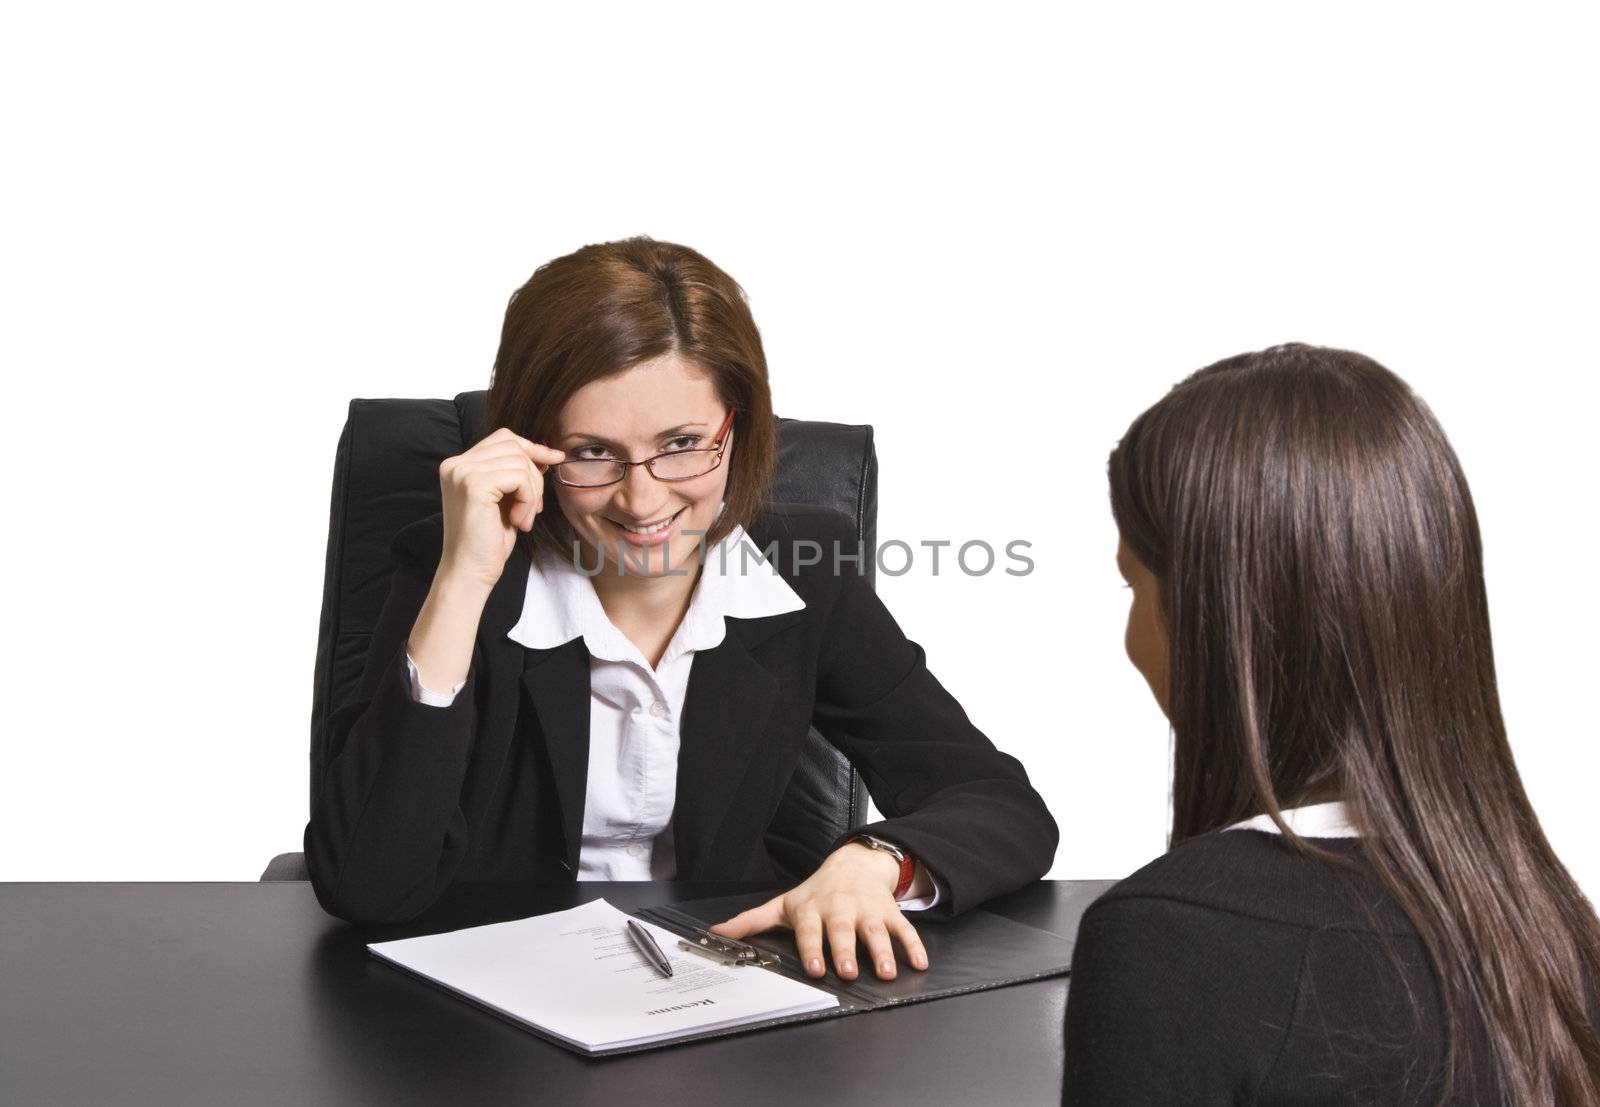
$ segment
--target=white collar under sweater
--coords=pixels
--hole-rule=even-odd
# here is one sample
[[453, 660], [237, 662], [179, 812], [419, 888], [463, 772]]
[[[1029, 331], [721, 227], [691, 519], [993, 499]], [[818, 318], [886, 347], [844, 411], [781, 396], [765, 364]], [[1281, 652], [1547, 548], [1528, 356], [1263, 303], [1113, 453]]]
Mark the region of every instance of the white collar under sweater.
[[[1340, 800], [1282, 810], [1284, 823], [1296, 834], [1302, 837], [1329, 838], [1359, 837], [1360, 833], [1350, 822], [1345, 804]], [[1268, 815], [1262, 814], [1228, 826], [1225, 830], [1245, 829], [1281, 834], [1280, 830]]]

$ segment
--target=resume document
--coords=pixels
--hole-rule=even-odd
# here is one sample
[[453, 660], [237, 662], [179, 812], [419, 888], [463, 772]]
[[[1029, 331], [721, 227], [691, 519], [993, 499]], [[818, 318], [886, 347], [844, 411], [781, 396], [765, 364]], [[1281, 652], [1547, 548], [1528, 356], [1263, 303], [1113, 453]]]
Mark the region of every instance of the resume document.
[[625, 929], [629, 916], [602, 899], [565, 911], [434, 935], [368, 944], [371, 953], [521, 1024], [587, 1052], [643, 1045], [728, 1027], [838, 1007], [838, 998], [826, 991], [761, 968], [725, 966], [678, 948], [679, 935], [642, 921], [672, 963], [675, 975], [663, 978], [641, 954]]

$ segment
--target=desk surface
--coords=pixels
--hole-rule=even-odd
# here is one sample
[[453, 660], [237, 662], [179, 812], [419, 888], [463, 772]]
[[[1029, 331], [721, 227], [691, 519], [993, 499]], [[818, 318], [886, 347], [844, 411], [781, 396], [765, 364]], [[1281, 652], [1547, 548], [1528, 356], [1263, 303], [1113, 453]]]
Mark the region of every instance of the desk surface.
[[[891, 1009], [600, 1060], [573, 1055], [377, 961], [364, 943], [564, 909], [602, 894], [623, 909], [760, 888], [756, 885], [645, 883], [464, 887], [408, 926], [352, 927], [324, 915], [305, 882], [274, 883], [0, 883], [0, 1102], [67, 1104], [408, 1104], [412, 1103], [689, 1104], [994, 1104], [1059, 1102], [1065, 977]], [[1111, 881], [1043, 882], [987, 905], [1001, 914], [1069, 937], [1084, 909]]]

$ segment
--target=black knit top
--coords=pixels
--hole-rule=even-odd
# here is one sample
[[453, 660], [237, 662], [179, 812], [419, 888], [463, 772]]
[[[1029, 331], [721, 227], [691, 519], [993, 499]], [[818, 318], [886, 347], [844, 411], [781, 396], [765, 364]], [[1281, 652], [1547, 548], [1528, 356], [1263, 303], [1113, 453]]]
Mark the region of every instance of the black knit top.
[[[1088, 909], [1079, 932], [1068, 992], [1064, 1103], [1101, 1105], [1318, 1104], [1433, 1104], [1443, 1086], [1444, 1030], [1437, 980], [1415, 928], [1363, 860], [1360, 838], [1315, 838], [1308, 841], [1357, 863], [1353, 873], [1297, 853], [1280, 836], [1253, 830], [1227, 830], [1192, 838], [1121, 882]], [[1450, 1104], [1499, 1103], [1481, 1024], [1474, 1022], [1465, 1033], [1473, 1061], [1470, 1086], [1457, 1088]]]

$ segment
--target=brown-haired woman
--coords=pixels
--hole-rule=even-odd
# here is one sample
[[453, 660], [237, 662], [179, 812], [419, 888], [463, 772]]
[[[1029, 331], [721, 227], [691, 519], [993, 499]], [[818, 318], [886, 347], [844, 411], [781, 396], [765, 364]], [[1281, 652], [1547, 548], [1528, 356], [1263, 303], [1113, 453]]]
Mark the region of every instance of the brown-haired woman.
[[1077, 1104], [1600, 1103], [1600, 1055], [1594, 985], [1600, 978], [1600, 924], [1542, 834], [1513, 764], [1497, 699], [1478, 526], [1465, 478], [1447, 439], [1423, 402], [1393, 373], [1357, 353], [1292, 344], [1225, 360], [1195, 373], [1134, 421], [1109, 459], [1111, 503], [1121, 539], [1116, 559], [1133, 592], [1125, 648], [1171, 721], [1175, 754], [1171, 851], [1115, 887], [1086, 913], [1075, 952], [1067, 1016], [1065, 1102]]
[[[762, 343], [740, 287], [705, 257], [682, 246], [641, 238], [586, 247], [542, 266], [510, 299], [486, 412], [492, 434], [440, 466], [443, 511], [395, 537], [396, 572], [357, 700], [334, 720], [334, 756], [305, 836], [315, 892], [329, 912], [357, 921], [413, 918], [456, 881], [557, 881], [583, 879], [803, 880], [789, 892], [718, 926], [731, 937], [791, 925], [808, 972], [821, 975], [825, 937], [840, 976], [855, 978], [858, 939], [879, 976], [895, 975], [894, 937], [917, 969], [928, 963], [905, 909], [953, 913], [1042, 876], [1056, 847], [1056, 826], [1019, 763], [996, 750], [931, 674], [866, 582], [851, 524], [829, 511], [764, 504], [776, 439]], [[836, 841], [820, 866], [767, 832], [813, 724], [859, 767], [886, 820]]]

